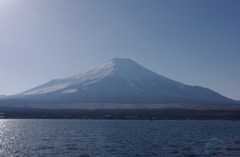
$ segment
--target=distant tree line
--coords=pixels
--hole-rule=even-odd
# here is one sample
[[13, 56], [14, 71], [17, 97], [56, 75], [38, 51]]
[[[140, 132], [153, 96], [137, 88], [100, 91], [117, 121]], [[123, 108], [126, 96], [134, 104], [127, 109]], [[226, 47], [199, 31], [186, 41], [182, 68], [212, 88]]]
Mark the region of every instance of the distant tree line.
[[76, 109], [46, 109], [24, 108], [0, 107], [0, 118], [11, 119], [9, 118], [18, 119], [75, 119], [135, 119], [158, 120], [240, 120], [240, 110], [200, 110], [178, 109], [113, 109], [115, 110], [107, 109], [90, 110]]

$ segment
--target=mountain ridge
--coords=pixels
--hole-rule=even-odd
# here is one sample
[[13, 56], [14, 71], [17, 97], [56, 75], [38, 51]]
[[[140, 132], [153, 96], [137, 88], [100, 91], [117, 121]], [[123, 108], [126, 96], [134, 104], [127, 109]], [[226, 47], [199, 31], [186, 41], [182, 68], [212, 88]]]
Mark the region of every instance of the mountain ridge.
[[238, 102], [223, 96], [216, 92], [204, 87], [187, 85], [173, 80], [158, 74], [129, 59], [123, 58], [114, 58], [86, 72], [82, 73], [63, 79], [56, 79], [31, 89], [21, 93], [11, 96], [11, 98], [18, 99], [23, 99], [33, 104], [57, 104], [86, 103], [136, 103], [134, 104], [143, 103], [182, 103], [205, 104], [235, 104]]

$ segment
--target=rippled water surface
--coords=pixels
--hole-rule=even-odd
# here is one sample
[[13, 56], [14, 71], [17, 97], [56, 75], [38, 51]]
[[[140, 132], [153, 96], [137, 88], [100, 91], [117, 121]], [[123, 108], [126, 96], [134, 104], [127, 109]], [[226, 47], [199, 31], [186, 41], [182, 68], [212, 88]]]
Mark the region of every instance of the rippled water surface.
[[226, 121], [152, 121], [130, 120], [0, 120], [0, 157], [7, 157], [16, 156], [23, 157], [96, 157], [151, 157], [210, 157], [214, 156], [218, 157], [233, 156], [235, 157], [240, 156], [240, 122]]

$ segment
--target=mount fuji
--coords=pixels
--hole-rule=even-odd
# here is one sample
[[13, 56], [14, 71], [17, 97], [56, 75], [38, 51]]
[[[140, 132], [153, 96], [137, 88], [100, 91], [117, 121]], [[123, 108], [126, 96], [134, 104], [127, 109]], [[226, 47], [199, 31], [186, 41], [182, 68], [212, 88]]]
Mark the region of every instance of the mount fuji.
[[25, 104], [57, 104], [98, 103], [108, 103], [131, 104], [148, 104], [171, 103], [207, 104], [237, 104], [237, 101], [225, 97], [209, 89], [198, 86], [191, 86], [170, 79], [151, 71], [130, 59], [118, 58], [110, 60], [103, 64], [90, 70], [90, 71], [66, 78], [53, 80], [47, 83], [16, 95], [9, 96], [4, 99], [4, 102], [10, 102], [7, 100], [12, 100], [10, 104], [19, 103], [21, 102]]

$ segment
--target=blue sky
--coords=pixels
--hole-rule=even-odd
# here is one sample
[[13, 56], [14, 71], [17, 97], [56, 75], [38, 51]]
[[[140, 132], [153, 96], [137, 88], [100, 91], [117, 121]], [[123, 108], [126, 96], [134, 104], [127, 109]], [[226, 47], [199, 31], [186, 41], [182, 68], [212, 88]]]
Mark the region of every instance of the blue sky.
[[15, 94], [23, 91], [56, 78], [64, 78], [85, 71], [98, 65], [112, 58], [119, 57], [130, 58], [150, 69], [162, 75], [189, 85], [198, 85], [210, 88], [228, 97], [240, 100], [240, 18], [240, 1], [235, 0], [146, 0], [28, 0], [0, 0], [0, 94]]

